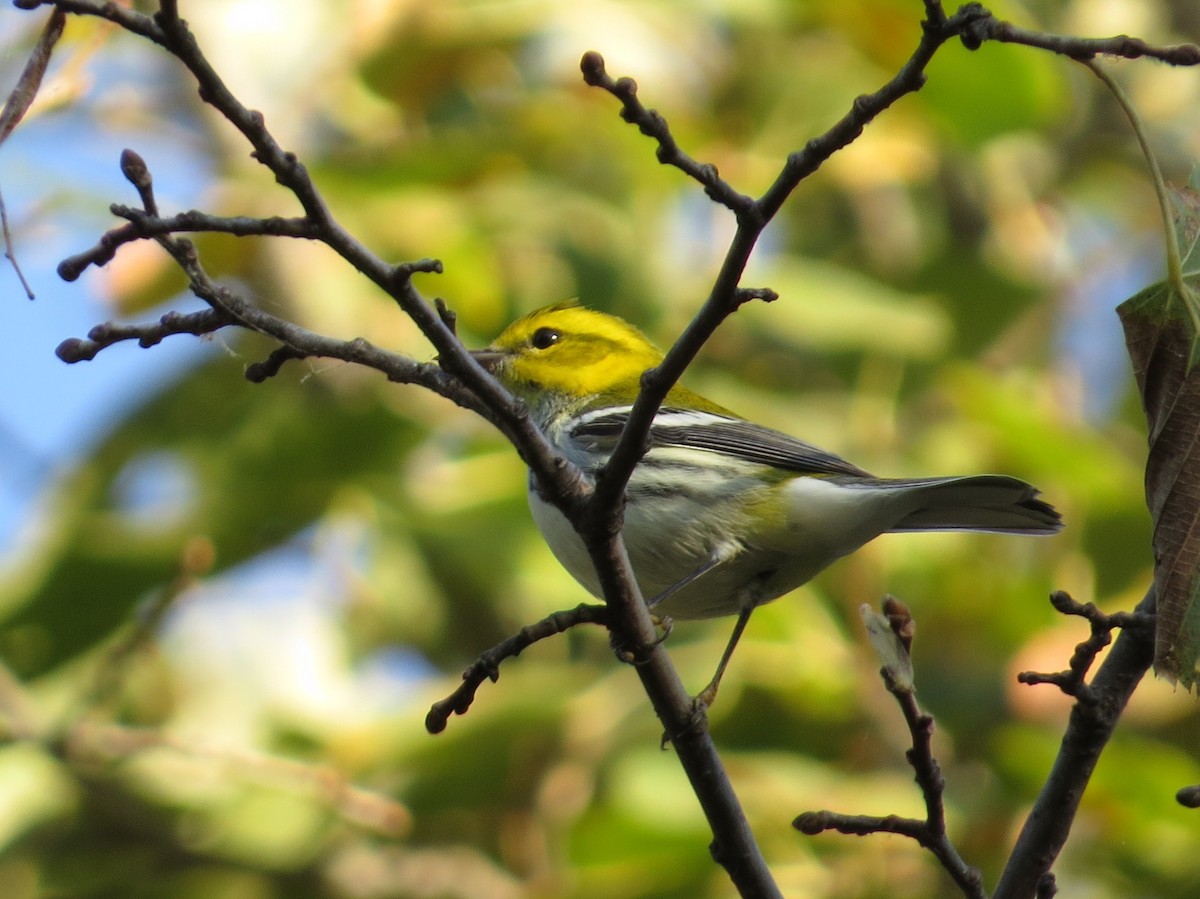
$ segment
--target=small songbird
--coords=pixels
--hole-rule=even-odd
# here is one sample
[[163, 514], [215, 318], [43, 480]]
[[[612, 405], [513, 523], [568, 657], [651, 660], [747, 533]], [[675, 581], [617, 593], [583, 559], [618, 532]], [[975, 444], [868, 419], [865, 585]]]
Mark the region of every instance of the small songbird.
[[[713, 678], [699, 698], [710, 704], [725, 668], [753, 610], [807, 582], [826, 567], [884, 532], [958, 530], [1035, 535], [1055, 534], [1062, 527], [1061, 517], [1030, 484], [1010, 476], [992, 475], [898, 479], [879, 478], [824, 450], [744, 419], [678, 384], [669, 391], [650, 428], [649, 448], [627, 483], [623, 537], [638, 584], [654, 614], [685, 620], [737, 614], [736, 626]], [[594, 477], [606, 462], [622, 432], [646, 370], [659, 364], [664, 355], [638, 329], [619, 318], [570, 303], [536, 310], [511, 324], [485, 349], [472, 352], [477, 361], [529, 408], [532, 418], [552, 445], [588, 477]], [[534, 519], [557, 560], [593, 595], [600, 595], [598, 576], [580, 538], [560, 511], [544, 499], [532, 472], [527, 493]]]

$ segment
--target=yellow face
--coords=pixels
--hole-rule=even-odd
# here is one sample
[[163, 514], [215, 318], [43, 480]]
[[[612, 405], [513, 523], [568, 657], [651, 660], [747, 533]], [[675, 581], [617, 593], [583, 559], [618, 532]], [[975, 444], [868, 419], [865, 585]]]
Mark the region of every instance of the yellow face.
[[473, 352], [474, 357], [513, 393], [524, 398], [537, 397], [549, 393], [581, 398], [602, 395], [614, 395], [632, 400], [638, 390], [641, 374], [661, 361], [662, 353], [638, 330], [619, 318], [574, 305], [556, 305], [536, 311], [518, 320], [505, 329], [487, 349]]

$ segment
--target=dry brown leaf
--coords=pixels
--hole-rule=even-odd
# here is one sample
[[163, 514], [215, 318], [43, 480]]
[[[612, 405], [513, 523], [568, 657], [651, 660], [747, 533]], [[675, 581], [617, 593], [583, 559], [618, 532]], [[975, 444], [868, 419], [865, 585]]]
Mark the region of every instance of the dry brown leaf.
[[1147, 288], [1117, 307], [1148, 423], [1149, 449], [1145, 479], [1147, 501], [1152, 519], [1158, 604], [1155, 658], [1155, 672], [1190, 689], [1197, 682], [1197, 664], [1200, 654], [1200, 426], [1200, 308], [1200, 191], [1185, 188], [1172, 191], [1184, 280], [1182, 284], [1160, 283]]

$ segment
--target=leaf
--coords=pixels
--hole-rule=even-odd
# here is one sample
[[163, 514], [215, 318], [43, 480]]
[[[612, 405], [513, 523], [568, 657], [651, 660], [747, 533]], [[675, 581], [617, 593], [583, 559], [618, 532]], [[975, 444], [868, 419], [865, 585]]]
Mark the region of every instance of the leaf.
[[883, 602], [883, 613], [875, 612], [868, 603], [861, 605], [859, 611], [865, 625], [869, 640], [896, 687], [906, 692], [912, 692], [914, 675], [910, 652], [913, 624], [906, 607], [892, 596], [886, 596]]
[[62, 34], [65, 23], [65, 12], [56, 8], [51, 15], [16, 85], [8, 97], [0, 113], [0, 144], [5, 140], [25, 115], [34, 101], [51, 58], [52, 51]]
[[1177, 284], [1163, 282], [1149, 287], [1117, 307], [1148, 424], [1149, 448], [1145, 479], [1147, 503], [1152, 517], [1155, 572], [1159, 601], [1154, 665], [1157, 673], [1190, 689], [1197, 682], [1197, 663], [1200, 658], [1200, 449], [1200, 373], [1195, 365], [1200, 358], [1200, 317], [1197, 313], [1197, 290], [1200, 286], [1200, 191], [1186, 188], [1172, 190], [1183, 277]]

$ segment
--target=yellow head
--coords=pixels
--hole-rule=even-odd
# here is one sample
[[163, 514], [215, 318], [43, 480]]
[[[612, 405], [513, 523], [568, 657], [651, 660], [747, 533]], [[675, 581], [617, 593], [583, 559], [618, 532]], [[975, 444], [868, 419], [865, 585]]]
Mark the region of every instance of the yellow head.
[[474, 357], [515, 395], [534, 405], [548, 400], [559, 406], [570, 400], [584, 401], [599, 395], [610, 401], [632, 402], [638, 392], [641, 374], [661, 361], [663, 354], [637, 329], [620, 318], [572, 304], [558, 304], [535, 311], [512, 323], [486, 349], [473, 352]]

